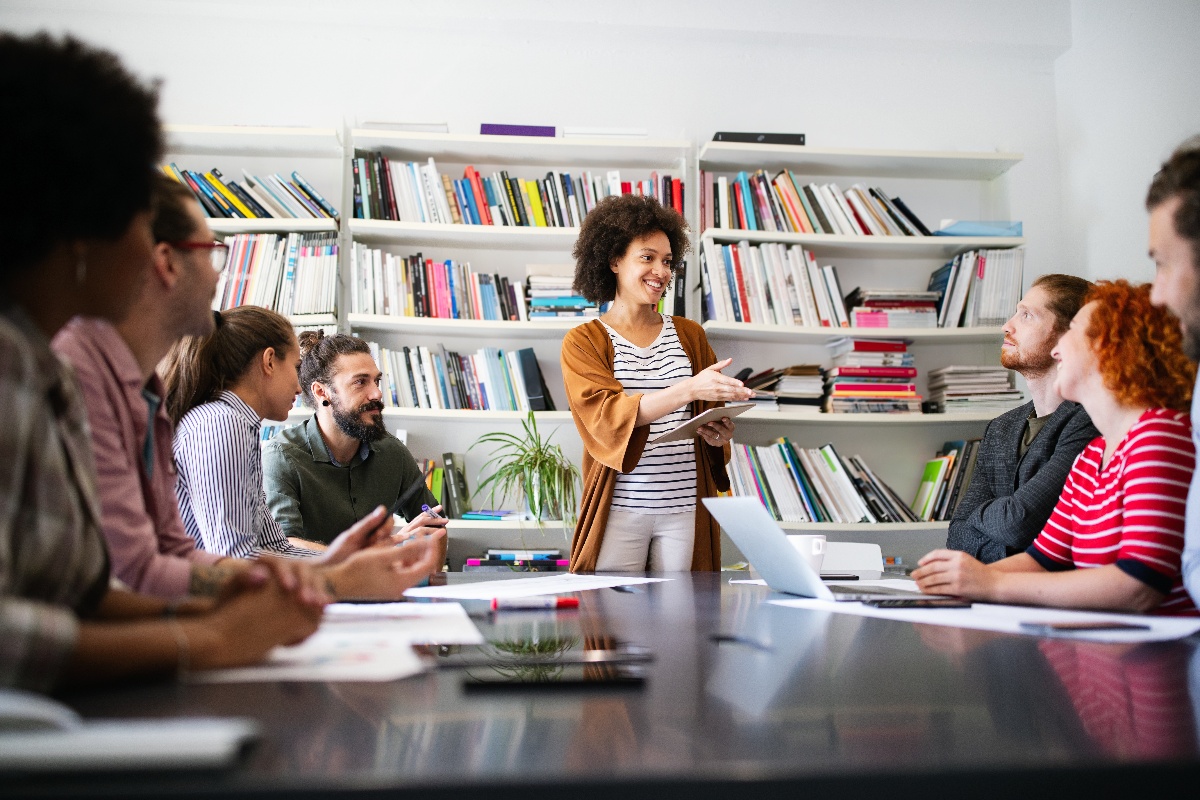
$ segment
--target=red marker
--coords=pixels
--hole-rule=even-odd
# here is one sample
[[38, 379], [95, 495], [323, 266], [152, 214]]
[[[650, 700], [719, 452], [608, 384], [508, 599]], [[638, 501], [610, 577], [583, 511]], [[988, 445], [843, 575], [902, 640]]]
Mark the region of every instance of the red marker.
[[579, 608], [579, 598], [567, 597], [543, 596], [545, 597], [506, 598], [494, 598], [491, 602], [491, 610], [550, 610]]

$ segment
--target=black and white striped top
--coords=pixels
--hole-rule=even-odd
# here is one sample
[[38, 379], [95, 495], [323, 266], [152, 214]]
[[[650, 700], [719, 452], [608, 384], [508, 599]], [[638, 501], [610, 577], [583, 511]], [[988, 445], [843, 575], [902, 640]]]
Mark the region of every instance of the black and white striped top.
[[185, 529], [196, 542], [198, 549], [234, 557], [251, 558], [262, 551], [296, 558], [314, 556], [314, 551], [292, 545], [268, 511], [265, 500], [260, 439], [261, 420], [256, 412], [233, 392], [224, 391], [215, 400], [198, 406], [187, 413], [177, 427], [173, 447], [178, 474], [176, 492]]
[[[641, 514], [665, 514], [686, 512], [694, 509], [696, 501], [694, 439], [646, 446], [635, 469], [628, 474], [618, 473], [611, 508]], [[692, 376], [692, 366], [681, 344], [670, 316], [663, 314], [663, 327], [655, 341], [645, 348], [636, 347], [605, 323], [614, 348], [614, 375], [627, 394], [648, 393], [666, 388]], [[691, 418], [690, 408], [686, 405], [651, 423], [649, 440]]]

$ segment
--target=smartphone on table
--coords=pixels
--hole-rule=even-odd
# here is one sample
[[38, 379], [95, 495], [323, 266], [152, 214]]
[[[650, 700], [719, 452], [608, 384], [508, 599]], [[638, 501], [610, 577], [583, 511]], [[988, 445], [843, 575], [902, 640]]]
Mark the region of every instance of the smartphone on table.
[[1054, 621], [1036, 622], [1024, 621], [1020, 623], [1020, 627], [1026, 631], [1044, 634], [1097, 631], [1142, 631], [1150, 629], [1150, 625], [1141, 623], [1133, 623], [1114, 620], [1110, 621], [1103, 620], [1099, 621]]
[[925, 597], [903, 598], [889, 598], [870, 599], [862, 601], [864, 605], [879, 608], [971, 608], [972, 602], [956, 598]]

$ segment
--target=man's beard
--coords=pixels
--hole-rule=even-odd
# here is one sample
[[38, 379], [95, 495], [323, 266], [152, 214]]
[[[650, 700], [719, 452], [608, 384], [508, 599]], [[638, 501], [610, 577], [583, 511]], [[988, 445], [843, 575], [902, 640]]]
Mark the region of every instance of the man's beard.
[[1181, 324], [1182, 344], [1183, 351], [1188, 358], [1194, 362], [1200, 362], [1200, 304], [1200, 297], [1190, 306], [1192, 319]]
[[332, 413], [335, 423], [342, 432], [348, 436], [368, 443], [380, 440], [389, 434], [381, 416], [371, 423], [363, 422], [362, 414], [371, 410], [383, 411], [383, 404], [379, 401], [370, 401], [360, 406], [355, 411], [347, 411], [341, 404], [335, 394], [332, 398]]
[[1052, 348], [1048, 347], [1042, 351], [1034, 353], [1030, 353], [1018, 349], [1017, 351], [1002, 350], [1000, 358], [1001, 365], [1006, 368], [1020, 373], [1027, 377], [1042, 375], [1050, 371], [1056, 365], [1051, 355]]

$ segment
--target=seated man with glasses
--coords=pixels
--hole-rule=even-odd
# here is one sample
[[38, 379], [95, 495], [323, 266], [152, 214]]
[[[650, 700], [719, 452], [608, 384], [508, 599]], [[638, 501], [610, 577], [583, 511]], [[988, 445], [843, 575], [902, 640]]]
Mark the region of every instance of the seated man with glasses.
[[176, 473], [172, 456], [173, 426], [164, 410], [164, 387], [155, 369], [173, 343], [182, 337], [209, 334], [215, 325], [212, 304], [228, 248], [214, 241], [198, 203], [187, 188], [160, 174], [156, 181], [152, 223], [154, 239], [153, 268], [126, 318], [117, 325], [99, 319], [77, 317], [61, 329], [51, 344], [58, 355], [75, 368], [85, 396], [96, 464], [102, 527], [110, 554], [112, 574], [134, 590], [167, 599], [216, 594], [236, 572], [252, 563], [196, 550], [181, 521], [175, 494]]

